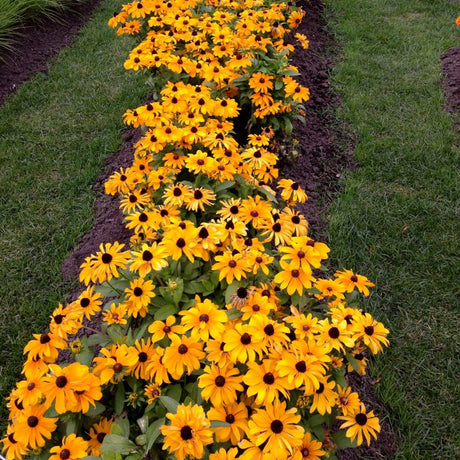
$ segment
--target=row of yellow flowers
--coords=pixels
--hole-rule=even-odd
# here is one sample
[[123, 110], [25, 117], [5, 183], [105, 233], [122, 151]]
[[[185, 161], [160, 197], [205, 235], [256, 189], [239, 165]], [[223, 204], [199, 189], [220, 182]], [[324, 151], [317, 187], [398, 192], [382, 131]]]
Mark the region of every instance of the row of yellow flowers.
[[[142, 0], [127, 4], [108, 23], [121, 34], [137, 35], [138, 42], [125, 63], [125, 68], [144, 72], [152, 88], [148, 103], [124, 113], [126, 124], [142, 130], [131, 166], [113, 174], [106, 184], [107, 194], [119, 194], [127, 228], [133, 230], [130, 245], [105, 243], [81, 265], [80, 279], [87, 287], [74, 302], [54, 310], [47, 333], [36, 334], [25, 348], [24, 379], [17, 383], [9, 398], [10, 420], [2, 448], [7, 460], [32, 456], [57, 460], [88, 458], [120, 459], [189, 458], [267, 460], [335, 458], [336, 449], [370, 442], [380, 430], [378, 418], [361, 401], [345, 379], [348, 372], [366, 373], [368, 354], [377, 354], [388, 344], [386, 327], [357, 307], [359, 293], [368, 296], [372, 283], [365, 277], [345, 268], [328, 277], [324, 264], [330, 248], [308, 236], [308, 222], [294, 207], [308, 198], [297, 182], [277, 178], [276, 162], [281, 150], [279, 141], [291, 134], [293, 120], [302, 117], [302, 103], [309, 99], [309, 91], [295, 80], [297, 69], [288, 62], [295, 44], [308, 48], [307, 37], [294, 32], [306, 12], [287, 1]], [[72, 358], [62, 358], [68, 348]]]

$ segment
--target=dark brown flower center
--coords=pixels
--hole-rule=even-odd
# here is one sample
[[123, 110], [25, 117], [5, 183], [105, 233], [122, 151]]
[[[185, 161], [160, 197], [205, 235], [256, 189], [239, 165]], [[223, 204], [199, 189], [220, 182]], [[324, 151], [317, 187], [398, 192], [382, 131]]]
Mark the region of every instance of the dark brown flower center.
[[49, 343], [51, 340], [51, 339], [48, 334], [42, 334], [40, 337], [40, 343], [43, 344]]
[[232, 414], [227, 414], [227, 415], [225, 419], [226, 422], [230, 424], [233, 424], [235, 421], [235, 416]]
[[336, 327], [331, 327], [328, 332], [328, 334], [332, 339], [336, 339], [340, 336], [340, 332], [338, 328]]
[[189, 440], [193, 438], [193, 434], [192, 429], [190, 426], [186, 425], [182, 427], [180, 431], [181, 438], [185, 441]]
[[104, 253], [101, 258], [101, 259], [104, 264], [108, 264], [112, 261], [113, 257], [112, 255], [108, 253]]
[[354, 276], [351, 276], [350, 280], [355, 283], [359, 280], [358, 279], [356, 275], [352, 275]]
[[86, 298], [82, 298], [80, 301], [80, 306], [84, 308], [88, 307], [90, 303], [90, 299]]
[[138, 287], [135, 287], [133, 291], [133, 294], [137, 297], [138, 297], [142, 296], [143, 292], [142, 288]]
[[279, 420], [275, 420], [271, 422], [271, 426], [270, 427], [273, 433], [278, 434], [282, 432], [284, 427], [283, 428], [283, 423]]
[[275, 377], [274, 376], [270, 371], [263, 376], [263, 382], [268, 385], [272, 385], [275, 381]]
[[62, 460], [67, 460], [70, 456], [70, 450], [66, 448], [65, 448], [61, 450], [59, 456]]
[[209, 320], [209, 315], [207, 314], [201, 314], [199, 318], [200, 321], [207, 323]]
[[142, 259], [147, 262], [152, 260], [153, 258], [153, 256], [151, 252], [147, 250], [145, 251], [144, 251], [142, 255]]
[[27, 420], [27, 423], [30, 428], [33, 428], [37, 426], [39, 422], [39, 419], [35, 416], [29, 416]]
[[364, 413], [358, 413], [355, 417], [356, 422], [361, 426], [367, 425], [366, 424], [368, 419], [366, 414]]
[[264, 331], [266, 335], [271, 336], [275, 333], [274, 326], [271, 324], [269, 324], [264, 327]]
[[243, 345], [249, 345], [251, 342], [251, 336], [247, 333], [243, 333], [240, 339], [240, 340]]
[[178, 353], [182, 355], [187, 353], [188, 352], [188, 348], [185, 344], [181, 344], [178, 348]]
[[106, 435], [106, 433], [102, 432], [97, 434], [97, 438], [98, 442], [102, 444], [103, 441]]
[[364, 331], [367, 335], [372, 336], [374, 333], [374, 327], [372, 326], [368, 326], [364, 328]]
[[117, 373], [121, 372], [123, 368], [123, 365], [119, 363], [116, 363], [113, 367], [114, 372]]
[[184, 239], [182, 238], [180, 238], [176, 241], [176, 245], [178, 248], [182, 248], [186, 246], [186, 243]]
[[293, 270], [291, 270], [291, 275], [293, 278], [297, 278], [301, 275], [300, 274], [299, 270], [295, 269]]
[[56, 378], [56, 382], [55, 382], [57, 387], [59, 388], [63, 388], [67, 385], [68, 381], [66, 377], [64, 376], [60, 376]]
[[215, 378], [215, 385], [218, 387], [223, 387], [225, 384], [226, 380], [226, 378], [220, 375]]
[[306, 363], [304, 360], [300, 360], [302, 361], [297, 362], [295, 366], [296, 370], [301, 373], [302, 373], [306, 372], [307, 368]]
[[138, 358], [139, 362], [146, 362], [148, 358], [148, 357], [147, 353], [143, 352], [141, 352], [138, 354]]

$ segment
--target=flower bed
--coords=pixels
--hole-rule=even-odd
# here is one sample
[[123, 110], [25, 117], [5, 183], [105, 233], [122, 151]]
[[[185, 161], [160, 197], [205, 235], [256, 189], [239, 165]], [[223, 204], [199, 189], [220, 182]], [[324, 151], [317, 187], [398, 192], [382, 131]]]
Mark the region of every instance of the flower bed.
[[[328, 257], [329, 247], [308, 237], [308, 222], [294, 207], [308, 198], [298, 183], [278, 178], [277, 155], [285, 154], [294, 119], [302, 117], [302, 103], [308, 99], [310, 91], [296, 82], [297, 69], [288, 63], [293, 47], [288, 41], [305, 12], [287, 3], [253, 1], [243, 2], [185, 2], [135, 2], [124, 6], [109, 22], [121, 34], [137, 34], [140, 40], [125, 63], [125, 68], [144, 72], [152, 91], [149, 103], [124, 113], [125, 123], [143, 130], [131, 167], [116, 172], [106, 183], [106, 194], [119, 194], [127, 228], [133, 231], [130, 246], [106, 243], [83, 263], [79, 279], [87, 286], [76, 301], [53, 311], [49, 332], [35, 335], [26, 347], [25, 380], [18, 383], [9, 400], [11, 422], [3, 442], [7, 459], [31, 455], [60, 459], [91, 457], [116, 458], [252, 458], [314, 459], [328, 454], [331, 459], [336, 449], [370, 442], [380, 429], [378, 420], [346, 382], [345, 372], [366, 372], [367, 353], [376, 354], [388, 343], [385, 326], [357, 308], [358, 294], [368, 295], [372, 282], [350, 270], [339, 270], [330, 279], [323, 264]], [[59, 351], [71, 347], [75, 359], [58, 365]], [[297, 42], [308, 48], [307, 38], [296, 33]]]

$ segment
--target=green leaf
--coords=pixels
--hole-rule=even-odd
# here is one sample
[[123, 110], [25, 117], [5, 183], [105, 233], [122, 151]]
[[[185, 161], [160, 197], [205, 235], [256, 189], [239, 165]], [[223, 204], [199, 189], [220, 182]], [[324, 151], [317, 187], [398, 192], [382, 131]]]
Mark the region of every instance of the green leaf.
[[227, 313], [227, 317], [229, 321], [236, 319], [242, 316], [243, 313], [239, 310], [236, 308], [231, 308], [225, 313]]
[[54, 417], [58, 417], [59, 415], [55, 409], [54, 406], [51, 406], [49, 409], [48, 408], [44, 414], [44, 417], [50, 418]]
[[80, 363], [89, 367], [91, 365], [94, 355], [94, 353], [92, 349], [88, 348], [84, 349], [79, 353], [75, 355], [75, 357], [76, 361]]
[[308, 424], [312, 427], [314, 427], [320, 425], [326, 421], [325, 417], [319, 414], [316, 414], [308, 419]]
[[73, 433], [75, 433], [77, 432], [78, 424], [78, 420], [76, 416], [71, 416], [66, 422], [66, 434], [67, 436]]
[[351, 440], [347, 437], [346, 436], [345, 431], [339, 431], [332, 434], [332, 438], [335, 443], [338, 447], [338, 449], [343, 449], [353, 447], [357, 447], [356, 442], [351, 442]]
[[140, 446], [144, 446], [146, 443], [147, 439], [146, 434], [142, 434], [138, 436], [137, 436], [135, 440], [135, 443]]
[[146, 434], [147, 440], [148, 440], [145, 452], [146, 454], [151, 449], [154, 443], [161, 433], [160, 431], [160, 427], [165, 424], [165, 418], [160, 418], [153, 423], [149, 426]]
[[110, 342], [110, 338], [105, 335], [101, 334], [93, 334], [88, 337], [87, 342], [88, 346], [90, 346], [99, 345], [104, 346]]
[[124, 407], [125, 393], [124, 383], [119, 383], [117, 387], [117, 388], [114, 401], [114, 407], [115, 413], [120, 416], [122, 412]]
[[277, 90], [279, 90], [283, 88], [284, 86], [284, 84], [282, 80], [276, 80], [274, 85], [274, 89]]
[[177, 408], [179, 404], [176, 400], [168, 396], [160, 396], [159, 398], [165, 407], [169, 412], [174, 414], [177, 412]]
[[89, 417], [94, 417], [103, 413], [106, 409], [105, 405], [97, 401], [95, 403], [95, 407], [91, 406], [90, 407], [89, 411], [84, 414]]
[[232, 426], [230, 424], [224, 421], [220, 420], [211, 420], [210, 423], [210, 428], [215, 428], [228, 427]]
[[235, 294], [239, 287], [244, 286], [242, 285], [247, 284], [247, 282], [243, 281], [235, 281], [230, 284], [227, 288], [225, 292], [225, 302], [230, 305], [232, 296]]
[[227, 181], [220, 184], [215, 187], [215, 192], [218, 193], [225, 190], [231, 188], [234, 184], [235, 186], [235, 181]]
[[148, 427], [149, 419], [148, 415], [145, 415], [138, 419], [137, 418], [137, 423], [140, 429], [142, 434], [146, 433], [146, 431]]
[[161, 320], [159, 321], [165, 320], [168, 316], [176, 314], [178, 311], [178, 307], [174, 305], [165, 305], [165, 306], [158, 309], [154, 314], [154, 319], [157, 320]]
[[357, 361], [352, 354], [347, 352], [346, 354], [346, 358], [356, 372], [359, 372], [359, 365]]
[[285, 118], [284, 121], [285, 128], [284, 128], [287, 135], [289, 136], [291, 135], [293, 130], [293, 126], [291, 120], [287, 118]]
[[124, 455], [129, 455], [138, 448], [132, 441], [125, 437], [115, 434], [107, 434], [105, 437], [101, 446], [101, 450], [102, 456], [105, 460], [105, 454], [109, 452], [113, 452], [118, 453]]
[[181, 396], [182, 392], [182, 386], [181, 384], [177, 384], [175, 385], [168, 385], [166, 394], [167, 393], [166, 395], [177, 401], [180, 401]]

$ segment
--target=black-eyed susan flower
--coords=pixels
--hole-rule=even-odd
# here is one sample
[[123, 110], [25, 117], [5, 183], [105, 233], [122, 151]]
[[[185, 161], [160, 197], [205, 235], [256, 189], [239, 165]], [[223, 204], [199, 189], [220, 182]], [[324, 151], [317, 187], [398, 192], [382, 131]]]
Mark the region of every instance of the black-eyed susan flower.
[[191, 331], [191, 336], [197, 336], [205, 342], [209, 339], [209, 337], [217, 338], [221, 336], [225, 329], [225, 324], [227, 321], [227, 315], [224, 310], [220, 310], [218, 305], [215, 304], [208, 299], [201, 300], [199, 296], [195, 296], [196, 304], [191, 308], [178, 312], [182, 317], [181, 323], [183, 326], [185, 331]]
[[60, 446], [55, 446], [50, 449], [50, 453], [54, 455], [49, 456], [49, 460], [63, 460], [61, 459], [75, 460], [83, 458], [87, 456], [88, 446], [88, 442], [74, 433], [71, 434], [63, 438]]
[[339, 416], [336, 418], [345, 422], [339, 427], [342, 429], [346, 429], [346, 435], [352, 442], [356, 440], [358, 446], [362, 444], [365, 438], [369, 446], [372, 438], [376, 439], [380, 429], [379, 419], [374, 415], [373, 411], [366, 412], [365, 406], [361, 404], [360, 410], [352, 414], [345, 416]]
[[388, 346], [389, 342], [387, 338], [386, 338], [389, 332], [382, 323], [375, 320], [369, 313], [356, 316], [356, 320], [353, 324], [354, 339], [357, 341], [359, 340], [370, 349], [373, 354], [384, 351], [382, 345]]
[[16, 439], [14, 430], [13, 425], [9, 424], [7, 428], [6, 437], [0, 441], [3, 445], [2, 452], [4, 451], [6, 460], [16, 460], [25, 456], [28, 452], [27, 446], [21, 443]]
[[147, 372], [150, 380], [161, 386], [164, 383], [170, 383], [170, 379], [167, 366], [164, 364], [164, 360], [165, 350], [158, 346], [154, 348], [154, 352], [150, 358], [147, 363]]
[[213, 270], [219, 271], [219, 280], [225, 279], [228, 284], [231, 284], [235, 279], [239, 281], [247, 276], [247, 272], [251, 271], [251, 267], [249, 266], [247, 258], [243, 254], [239, 253], [233, 254], [231, 250], [227, 250], [221, 255], [214, 256], [216, 262], [212, 266]]
[[337, 402], [337, 406], [342, 413], [342, 415], [347, 416], [359, 412], [361, 405], [358, 393], [352, 391], [352, 387], [347, 387], [343, 388], [339, 385], [337, 385], [337, 396], [338, 394]]
[[297, 412], [296, 408], [286, 409], [286, 402], [275, 400], [273, 404], [267, 404], [264, 409], [256, 409], [248, 423], [249, 432], [248, 435], [249, 439], [259, 445], [265, 444], [264, 450], [278, 457], [287, 457], [288, 454], [292, 454], [294, 448], [301, 445], [304, 434], [304, 429], [299, 424], [301, 417]]
[[119, 275], [118, 270], [126, 268], [129, 258], [129, 251], [122, 251], [124, 245], [117, 242], [113, 243], [114, 244], [108, 243], [105, 244], [101, 243], [99, 252], [86, 258], [84, 263], [81, 266], [80, 281], [88, 285], [90, 281], [102, 283], [107, 280], [111, 280], [114, 276], [116, 279]]
[[33, 334], [34, 339], [29, 341], [24, 348], [24, 353], [28, 353], [28, 359], [33, 359], [37, 357], [49, 363], [54, 363], [58, 356], [60, 350], [67, 348], [66, 342], [58, 335], [51, 333], [46, 333], [42, 334]]
[[337, 398], [337, 393], [333, 390], [336, 384], [335, 381], [328, 381], [328, 377], [322, 377], [319, 383], [319, 387], [314, 391], [313, 395], [313, 400], [310, 409], [310, 414], [316, 411], [323, 416], [326, 413], [331, 413], [334, 406], [335, 406]]
[[208, 411], [207, 415], [210, 420], [219, 420], [227, 423], [231, 426], [225, 427], [221, 427], [213, 429], [217, 442], [224, 442], [231, 441], [232, 445], [236, 445], [244, 436], [247, 431], [248, 416], [248, 412], [247, 408], [243, 402], [232, 402], [223, 406], [213, 407]]
[[171, 345], [166, 348], [163, 360], [164, 364], [173, 378], [180, 379], [184, 372], [190, 373], [200, 368], [200, 360], [204, 358], [205, 354], [202, 350], [203, 346], [199, 338], [191, 338], [184, 335], [181, 336], [173, 335], [171, 337]]
[[155, 271], [159, 271], [168, 265], [167, 256], [168, 258], [168, 250], [164, 245], [160, 245], [156, 243], [151, 243], [153, 245], [143, 244], [140, 250], [131, 252], [132, 256], [130, 267], [130, 271], [138, 272], [140, 277], [144, 278], [149, 273], [153, 270]]
[[336, 272], [334, 276], [345, 286], [345, 292], [351, 292], [355, 289], [367, 296], [369, 295], [369, 287], [375, 286], [375, 284], [369, 281], [366, 277], [362, 275], [356, 274], [351, 270], [344, 269]]
[[152, 343], [156, 343], [163, 339], [165, 336], [169, 337], [174, 334], [179, 335], [184, 333], [184, 328], [182, 325], [176, 324], [176, 317], [172, 315], [167, 317], [165, 321], [155, 321], [149, 325], [148, 330], [151, 335], [151, 339]]
[[103, 418], [98, 422], [93, 424], [89, 431], [90, 440], [88, 442], [88, 446], [89, 454], [93, 456], [100, 456], [101, 452], [101, 446], [104, 439], [107, 434], [110, 434], [113, 421], [112, 419]]
[[118, 383], [124, 376], [128, 374], [131, 368], [136, 365], [138, 358], [138, 354], [135, 348], [129, 347], [125, 344], [114, 344], [109, 348], [102, 347], [99, 353], [103, 356], [98, 356], [94, 358], [95, 368], [94, 366], [93, 373], [99, 377], [102, 385], [109, 382], [114, 383]]
[[281, 395], [288, 398], [288, 393], [287, 389], [288, 385], [288, 381], [285, 377], [281, 377], [277, 370], [276, 361], [272, 359], [265, 359], [259, 364], [255, 362], [247, 362], [248, 370], [244, 376], [243, 381], [248, 387], [245, 393], [249, 396], [256, 396], [255, 403], [258, 404], [264, 404], [271, 403]]
[[239, 370], [231, 364], [224, 367], [218, 367], [217, 365], [211, 364], [210, 366], [206, 366], [202, 374], [199, 378], [198, 383], [199, 388], [202, 388], [202, 395], [205, 400], [210, 400], [215, 407], [219, 407], [223, 405], [227, 405], [236, 400], [236, 392], [239, 391], [239, 392], [243, 391], [242, 382], [243, 378], [240, 374]]
[[76, 301], [72, 304], [73, 308], [81, 314], [81, 317], [85, 317], [89, 320], [94, 315], [101, 310], [102, 301], [103, 297], [100, 293], [94, 291], [94, 286], [90, 286], [81, 293]]
[[306, 432], [301, 445], [297, 447], [290, 460], [320, 460], [320, 456], [321, 457], [327, 454], [322, 448], [322, 443], [313, 438], [310, 432]]
[[236, 323], [233, 328], [227, 329], [223, 336], [224, 344], [224, 351], [228, 352], [231, 360], [235, 363], [238, 362], [245, 363], [248, 361], [255, 361], [256, 355], [261, 357], [264, 347], [264, 336], [262, 332], [249, 324]]
[[281, 259], [280, 264], [282, 271], [276, 274], [274, 279], [275, 283], [279, 284], [281, 288], [286, 290], [290, 296], [296, 292], [301, 296], [304, 289], [311, 288], [314, 279], [310, 268], [306, 271], [302, 268], [296, 268], [296, 264], [286, 262]]
[[204, 454], [204, 446], [213, 443], [213, 438], [210, 423], [206, 416], [202, 407], [197, 405], [191, 405], [187, 406], [180, 404], [177, 409], [177, 414], [168, 413], [166, 416], [169, 420], [170, 424], [161, 426], [160, 431], [164, 437], [163, 450], [167, 449], [179, 460], [184, 460], [186, 457], [191, 458], [202, 458]]
[[44, 446], [46, 441], [52, 438], [52, 433], [56, 430], [58, 418], [44, 416], [48, 406], [42, 405], [35, 405], [24, 408], [24, 410], [15, 420], [13, 424], [14, 437], [19, 443], [32, 449], [36, 449]]

